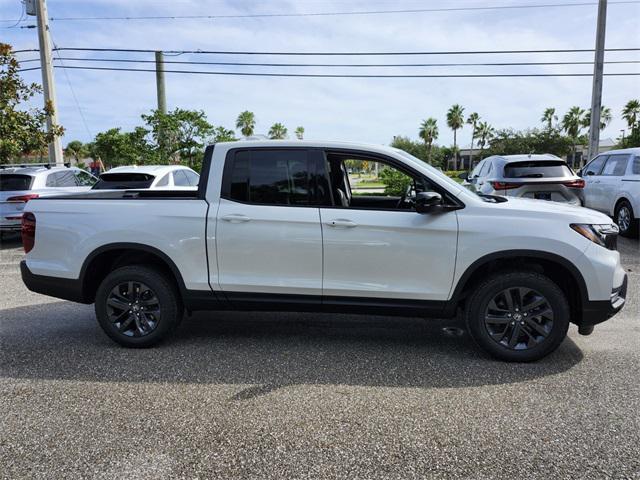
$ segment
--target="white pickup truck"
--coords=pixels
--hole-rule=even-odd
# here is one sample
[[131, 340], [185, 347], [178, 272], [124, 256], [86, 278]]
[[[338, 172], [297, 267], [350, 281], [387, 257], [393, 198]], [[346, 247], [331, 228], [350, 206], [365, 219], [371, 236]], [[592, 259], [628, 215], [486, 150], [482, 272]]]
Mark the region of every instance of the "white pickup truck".
[[[124, 346], [147, 347], [166, 337], [179, 324], [184, 311], [236, 309], [253, 310], [341, 312], [446, 318], [463, 311], [470, 334], [490, 355], [509, 361], [532, 361], [551, 353], [565, 338], [570, 322], [577, 324], [581, 334], [591, 334], [594, 325], [613, 316], [625, 303], [627, 280], [616, 250], [617, 228], [605, 214], [559, 203], [475, 194], [411, 155], [389, 147], [333, 142], [249, 141], [217, 144], [206, 149], [198, 191], [103, 191], [30, 201], [24, 213], [22, 234], [26, 256], [21, 265], [23, 281], [33, 291], [95, 306], [97, 320], [108, 336]], [[349, 176], [355, 161], [373, 164], [397, 185], [385, 194], [354, 194]]]

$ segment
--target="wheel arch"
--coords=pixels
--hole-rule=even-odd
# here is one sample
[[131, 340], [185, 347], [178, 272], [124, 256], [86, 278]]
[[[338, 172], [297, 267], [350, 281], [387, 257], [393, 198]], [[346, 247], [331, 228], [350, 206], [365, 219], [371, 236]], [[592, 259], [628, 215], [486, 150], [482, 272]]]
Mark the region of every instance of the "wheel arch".
[[170, 257], [160, 250], [147, 244], [123, 242], [104, 245], [92, 251], [83, 262], [79, 277], [82, 288], [82, 295], [86, 302], [90, 303], [94, 301], [96, 291], [99, 285], [109, 272], [121, 266], [147, 264], [152, 265], [166, 273], [175, 284], [183, 298], [185, 294], [186, 287], [181, 273]]
[[477, 284], [488, 275], [501, 271], [512, 270], [535, 271], [546, 275], [560, 287], [567, 297], [571, 308], [573, 322], [579, 324], [582, 318], [582, 308], [588, 301], [588, 292], [585, 280], [578, 268], [571, 262], [563, 257], [549, 252], [532, 250], [508, 250], [493, 253], [483, 256], [472, 263], [461, 276], [453, 290], [450, 304], [456, 306], [463, 305], [465, 300], [473, 288]]

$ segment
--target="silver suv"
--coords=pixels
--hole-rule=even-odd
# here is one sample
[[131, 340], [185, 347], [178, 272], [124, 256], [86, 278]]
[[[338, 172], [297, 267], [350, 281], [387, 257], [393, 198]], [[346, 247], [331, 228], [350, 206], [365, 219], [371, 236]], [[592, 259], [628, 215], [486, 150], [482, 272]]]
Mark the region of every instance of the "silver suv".
[[550, 154], [515, 155], [492, 156], [480, 161], [470, 174], [466, 172], [459, 177], [465, 180], [464, 184], [477, 193], [546, 200], [566, 203], [581, 206], [581, 191], [585, 184], [584, 180], [575, 174], [563, 159]]
[[638, 236], [640, 212], [640, 148], [630, 148], [610, 151], [601, 154], [596, 157], [579, 172], [584, 179], [586, 184], [584, 190], [584, 205], [612, 216], [618, 225], [621, 235], [633, 237]]
[[22, 214], [25, 205], [30, 199], [65, 193], [88, 191], [98, 179], [87, 172], [76, 167], [55, 167], [43, 164], [27, 165], [0, 165], [0, 232], [15, 231], [20, 230]]

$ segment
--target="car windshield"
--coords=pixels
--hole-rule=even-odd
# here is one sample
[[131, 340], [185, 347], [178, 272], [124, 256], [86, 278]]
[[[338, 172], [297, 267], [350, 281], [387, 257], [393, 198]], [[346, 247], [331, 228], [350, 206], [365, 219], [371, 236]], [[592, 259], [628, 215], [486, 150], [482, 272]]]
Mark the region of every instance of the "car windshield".
[[97, 183], [93, 187], [93, 189], [145, 189], [150, 187], [153, 182], [155, 177], [153, 175], [141, 173], [103, 173], [100, 177]]
[[562, 177], [569, 177], [575, 175], [564, 161], [558, 160], [543, 161], [530, 161], [514, 162], [506, 164], [504, 168], [504, 178], [539, 178]]
[[17, 191], [28, 190], [31, 188], [33, 181], [33, 177], [29, 175], [13, 174], [0, 174], [0, 191]]

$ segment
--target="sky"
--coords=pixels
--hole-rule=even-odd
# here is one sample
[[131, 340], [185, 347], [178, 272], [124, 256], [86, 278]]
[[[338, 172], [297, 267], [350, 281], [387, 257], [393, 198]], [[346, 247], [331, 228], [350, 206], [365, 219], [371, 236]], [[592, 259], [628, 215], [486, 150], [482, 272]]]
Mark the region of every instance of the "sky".
[[[224, 15], [267, 13], [306, 13], [571, 3], [579, 0], [467, 0], [325, 1], [311, 0], [258, 2], [214, 0], [48, 0], [52, 41], [59, 47], [87, 47], [174, 50], [374, 52], [564, 49], [593, 49], [595, 44], [597, 5], [368, 15], [152, 20], [54, 20], [61, 17], [111, 16]], [[211, 123], [233, 129], [238, 112], [251, 109], [257, 117], [256, 133], [266, 134], [271, 124], [279, 121], [287, 126], [291, 137], [296, 126], [304, 126], [306, 139], [326, 139], [388, 144], [396, 134], [417, 139], [420, 122], [429, 117], [437, 118], [440, 132], [437, 144], [451, 145], [454, 135], [446, 126], [446, 111], [455, 102], [465, 107], [465, 116], [474, 111], [496, 128], [522, 129], [541, 126], [540, 118], [545, 107], [555, 107], [560, 117], [574, 104], [588, 109], [591, 99], [591, 77], [363, 79], [325, 78], [288, 78], [166, 74], [167, 107], [203, 110]], [[90, 141], [96, 133], [114, 127], [130, 130], [143, 123], [140, 116], [156, 107], [155, 74], [142, 72], [88, 71], [56, 68], [55, 73], [59, 118], [66, 131], [63, 144], [75, 139]], [[179, 55], [179, 61], [249, 61], [314, 63], [427, 63], [524, 61], [593, 61], [593, 52], [513, 55], [448, 55], [377, 57], [310, 57]], [[606, 48], [640, 47], [640, 3], [608, 4]], [[554, 66], [359, 68], [357, 73], [453, 73], [562, 72], [593, 73], [590, 65]], [[627, 100], [640, 97], [640, 77], [609, 77], [604, 78], [603, 102], [615, 116], [600, 138], [617, 138], [626, 125], [619, 115]], [[23, 12], [20, 0], [0, 0], [0, 41], [12, 44], [15, 49], [38, 48], [36, 29], [10, 28]], [[312, 67], [283, 67], [194, 66], [174, 65], [165, 68], [231, 71], [353, 73], [354, 69]], [[120, 53], [62, 52], [63, 57], [153, 59], [153, 53]], [[639, 64], [605, 64], [605, 72], [640, 72]], [[605, 60], [640, 60], [640, 52], [607, 52]], [[470, 144], [471, 128], [465, 125], [457, 142], [464, 146]], [[22, 73], [27, 81], [41, 82], [40, 70]], [[113, 66], [152, 68], [153, 64], [107, 64]], [[37, 59], [37, 53], [22, 53], [19, 60]], [[65, 65], [100, 65], [106, 64], [66, 61]], [[22, 67], [38, 66], [38, 62], [25, 62]], [[33, 24], [33, 16], [17, 26]], [[35, 97], [34, 105], [42, 104], [42, 97]]]

